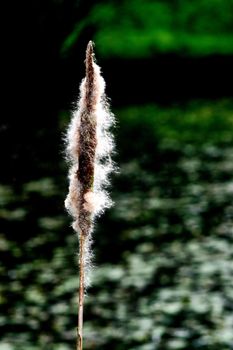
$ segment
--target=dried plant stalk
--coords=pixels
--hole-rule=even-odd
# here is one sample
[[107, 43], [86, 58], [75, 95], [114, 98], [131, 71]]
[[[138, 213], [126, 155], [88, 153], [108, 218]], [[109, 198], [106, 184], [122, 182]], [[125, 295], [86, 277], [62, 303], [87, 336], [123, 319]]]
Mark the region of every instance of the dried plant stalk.
[[114, 122], [114, 115], [110, 113], [108, 104], [105, 95], [105, 83], [100, 73], [100, 67], [94, 62], [93, 43], [90, 41], [87, 46], [85, 63], [86, 67], [86, 76], [83, 80], [80, 87], [80, 98], [68, 129], [66, 141], [66, 153], [70, 164], [69, 179], [69, 192], [65, 201], [65, 206], [73, 218], [73, 227], [79, 237], [79, 282], [78, 323], [78, 334], [77, 349], [82, 350], [83, 310], [84, 297], [85, 289], [88, 283], [87, 274], [90, 267], [91, 253], [90, 247], [91, 243], [91, 236], [95, 217], [103, 212], [105, 208], [110, 207], [112, 203], [106, 191], [106, 185], [108, 185], [108, 175], [114, 168], [111, 158], [111, 154], [114, 145], [112, 136], [109, 129]]

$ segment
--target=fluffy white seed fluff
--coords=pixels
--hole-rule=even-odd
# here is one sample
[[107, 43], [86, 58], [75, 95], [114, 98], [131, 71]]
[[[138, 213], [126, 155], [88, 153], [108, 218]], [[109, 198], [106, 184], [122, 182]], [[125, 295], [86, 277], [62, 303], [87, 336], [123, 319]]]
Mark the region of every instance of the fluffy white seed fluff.
[[[69, 191], [65, 203], [65, 207], [73, 218], [73, 228], [79, 235], [85, 235], [85, 264], [87, 269], [90, 262], [90, 256], [91, 234], [95, 217], [101, 214], [104, 210], [113, 204], [106, 190], [106, 188], [109, 183], [109, 174], [114, 170], [114, 166], [111, 157], [114, 146], [113, 137], [110, 130], [114, 122], [114, 115], [110, 112], [108, 103], [105, 94], [105, 83], [100, 71], [100, 67], [94, 62], [94, 57], [92, 43], [88, 44], [86, 55], [86, 76], [83, 80], [80, 86], [80, 95], [76, 109], [73, 113], [66, 137], [66, 153], [70, 164], [69, 177]], [[87, 168], [87, 178], [84, 174]]]

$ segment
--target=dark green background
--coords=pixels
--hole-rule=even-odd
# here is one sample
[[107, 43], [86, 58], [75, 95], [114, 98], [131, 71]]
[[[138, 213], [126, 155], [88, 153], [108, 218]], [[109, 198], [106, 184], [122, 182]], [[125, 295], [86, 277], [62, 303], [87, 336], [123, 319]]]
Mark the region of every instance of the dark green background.
[[117, 151], [114, 157], [119, 167], [119, 173], [113, 177], [110, 193], [116, 205], [99, 219], [93, 236], [94, 266], [85, 307], [84, 348], [107, 350], [233, 350], [233, 108], [232, 91], [233, 37], [233, 0], [168, 0], [154, 1], [144, 0], [92, 1], [36, 0], [22, 2], [10, 1], [2, 8], [2, 92], [3, 98], [0, 129], [1, 169], [0, 202], [0, 246], [2, 262], [0, 268], [0, 350], [67, 350], [75, 348], [78, 280], [77, 259], [78, 241], [70, 226], [71, 220], [65, 212], [63, 202], [67, 192], [67, 167], [64, 160], [63, 138], [78, 96], [79, 83], [84, 75], [85, 48], [89, 39], [94, 40], [97, 59], [107, 83], [107, 93], [118, 122], [114, 131]]

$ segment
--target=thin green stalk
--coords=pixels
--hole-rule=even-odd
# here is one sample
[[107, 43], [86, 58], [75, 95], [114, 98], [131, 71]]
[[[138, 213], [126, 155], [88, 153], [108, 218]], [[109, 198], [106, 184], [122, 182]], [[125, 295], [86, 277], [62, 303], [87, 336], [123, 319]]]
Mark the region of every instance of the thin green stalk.
[[77, 338], [77, 350], [82, 350], [83, 348], [83, 318], [84, 298], [84, 283], [85, 273], [84, 269], [85, 265], [85, 235], [83, 235], [81, 231], [79, 237], [79, 282], [78, 303], [78, 317]]

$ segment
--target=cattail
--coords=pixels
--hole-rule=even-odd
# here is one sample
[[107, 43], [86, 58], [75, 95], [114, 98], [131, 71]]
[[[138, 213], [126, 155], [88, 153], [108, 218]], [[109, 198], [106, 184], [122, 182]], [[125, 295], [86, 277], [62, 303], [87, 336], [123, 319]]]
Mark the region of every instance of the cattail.
[[109, 108], [105, 94], [105, 83], [100, 73], [100, 67], [94, 62], [93, 43], [90, 41], [87, 46], [85, 63], [86, 67], [86, 76], [83, 80], [80, 87], [80, 97], [75, 112], [74, 112], [68, 129], [66, 141], [66, 153], [70, 164], [69, 179], [69, 192], [65, 202], [65, 207], [73, 218], [73, 228], [77, 232], [79, 239], [79, 276], [80, 280], [79, 287], [78, 328], [78, 336], [77, 349], [82, 350], [83, 309], [84, 293], [87, 284], [87, 273], [90, 266], [91, 251], [90, 247], [92, 234], [95, 218], [103, 212], [105, 208], [110, 207], [112, 203], [106, 191], [106, 185], [108, 185], [110, 172], [112, 172], [114, 168], [111, 158], [111, 154], [114, 144], [110, 129], [114, 122], [114, 115], [110, 113]]

